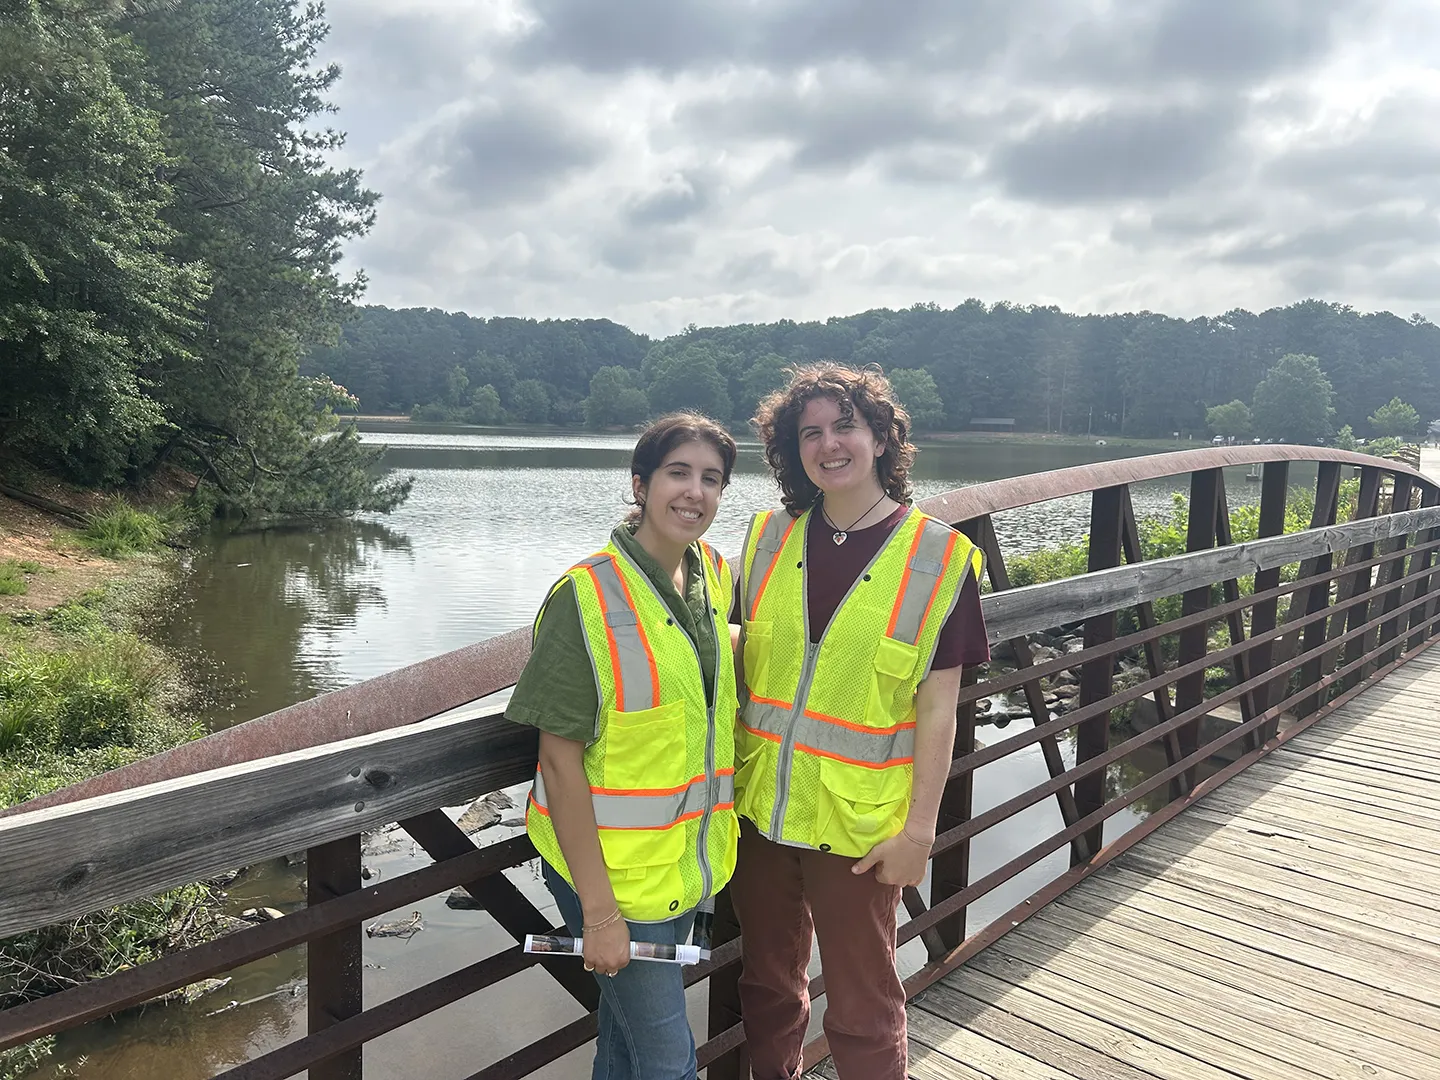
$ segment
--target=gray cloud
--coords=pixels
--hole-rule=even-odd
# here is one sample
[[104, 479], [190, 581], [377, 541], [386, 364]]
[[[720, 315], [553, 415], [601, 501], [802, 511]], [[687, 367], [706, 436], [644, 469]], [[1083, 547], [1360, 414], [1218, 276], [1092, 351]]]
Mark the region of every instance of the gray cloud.
[[441, 182], [472, 206], [491, 207], [509, 202], [539, 199], [569, 174], [597, 164], [605, 154], [605, 146], [597, 136], [579, 127], [563, 113], [537, 102], [517, 98], [503, 102], [488, 98], [471, 103], [430, 129], [421, 143], [420, 154], [424, 161], [435, 164]]
[[1080, 203], [1166, 196], [1201, 182], [1223, 162], [1235, 142], [1237, 119], [1235, 107], [1224, 101], [1203, 108], [1174, 107], [1155, 110], [1131, 108], [1103, 112], [1071, 121], [1047, 121], [1001, 147], [991, 163], [991, 171], [1011, 195], [1044, 203]]
[[640, 228], [658, 225], [669, 225], [684, 221], [701, 214], [711, 206], [715, 196], [716, 178], [701, 171], [684, 171], [671, 176], [663, 186], [633, 199], [627, 207], [624, 216], [629, 225]]
[[1242, 265], [1267, 265], [1298, 260], [1329, 261], [1334, 260], [1365, 261], [1365, 255], [1382, 265], [1395, 261], [1401, 249], [1428, 248], [1440, 240], [1440, 219], [1433, 211], [1365, 210], [1336, 220], [1301, 229], [1290, 235], [1245, 243], [1228, 250], [1223, 257], [1226, 262]]

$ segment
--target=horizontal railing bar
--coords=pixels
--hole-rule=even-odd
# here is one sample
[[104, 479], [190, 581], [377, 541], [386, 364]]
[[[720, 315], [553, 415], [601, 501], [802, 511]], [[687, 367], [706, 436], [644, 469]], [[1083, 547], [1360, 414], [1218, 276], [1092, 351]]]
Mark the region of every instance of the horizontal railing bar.
[[[1392, 617], [1390, 613], [1383, 613], [1364, 624], [1327, 641], [1323, 647], [1304, 652], [1212, 697], [1164, 722], [1160, 723], [1044, 782], [937, 836], [932, 847], [932, 854], [938, 854], [1037, 803], [1077, 780], [1100, 770], [1189, 723], [1201, 719], [1219, 706], [1272, 683], [1280, 676], [1300, 667], [1320, 653], [1327, 652], [1348, 641], [1367, 634]], [[1395, 610], [1403, 612], [1429, 602], [1433, 597], [1424, 595]], [[953, 775], [959, 767], [968, 758], [960, 758], [952, 768]], [[1312, 687], [1305, 696], [1311, 696], [1316, 692]], [[1393, 641], [1386, 644], [1386, 650], [1393, 647]]]
[[464, 884], [474, 882], [536, 857], [533, 843], [521, 835], [286, 915], [165, 956], [150, 963], [0, 1011], [0, 1050], [88, 1023], [204, 979]]
[[[971, 885], [932, 907], [923, 915], [904, 924], [897, 932], [897, 945], [902, 945], [947, 918], [956, 914], [997, 886], [1020, 873], [1087, 830], [1103, 823], [1118, 812], [1257, 728], [1278, 718], [1290, 705], [1323, 691], [1366, 663], [1395, 647], [1392, 641], [1374, 649], [1315, 683], [1307, 685], [1269, 709], [1240, 724], [1106, 804], [1091, 814], [1036, 845]], [[1375, 685], [1373, 680], [1360, 685], [1365, 688]], [[1404, 659], [1386, 668], [1387, 673]], [[935, 850], [942, 850], [938, 836]]]
[[517, 945], [384, 1002], [215, 1076], [212, 1080], [282, 1080], [347, 1050], [362, 1046], [367, 1042], [518, 973], [538, 963], [541, 956], [525, 952]]
[[517, 783], [533, 775], [538, 739], [536, 730], [489, 716], [471, 719], [440, 719], [134, 789], [0, 819], [0, 850], [5, 852], [5, 872], [0, 875], [0, 938], [220, 874], [234, 867], [352, 835]]
[[546, 1036], [470, 1075], [466, 1080], [513, 1080], [527, 1076], [595, 1038], [598, 1030], [597, 1015], [592, 1012], [569, 1023]]
[[993, 643], [1173, 595], [1226, 580], [1430, 528], [1440, 526], [1440, 507], [1427, 507], [1195, 552], [1094, 571], [1066, 579], [989, 593], [981, 599], [989, 638]]
[[[1029, 682], [1081, 666], [1086, 662], [1140, 647], [1198, 624], [1215, 621], [1233, 613], [1273, 599], [1279, 599], [1303, 589], [1331, 582], [1340, 577], [1380, 566], [1398, 559], [1440, 550], [1440, 539], [1353, 564], [1340, 564], [1327, 571], [1245, 596], [1187, 616], [1182, 616], [1104, 643], [989, 678], [962, 689], [956, 704], [965, 704], [1017, 688]], [[1426, 576], [1421, 571], [1402, 579], [1410, 581]], [[1136, 605], [1127, 604], [1116, 611], [1123, 611]]]
[[[1046, 737], [1057, 734], [1121, 705], [1147, 697], [1157, 690], [1166, 688], [1184, 676], [1193, 674], [1262, 645], [1288, 636], [1310, 624], [1328, 619], [1336, 614], [1373, 600], [1375, 592], [1357, 595], [1206, 655], [1195, 661], [1163, 672], [1132, 687], [996, 742], [955, 760], [948, 776], [953, 779], [1005, 757]], [[1431, 571], [1420, 571], [1397, 580], [1386, 589], [1395, 588], [1427, 576]], [[1412, 601], [1400, 610], [1407, 611], [1419, 605]], [[1101, 646], [1102, 654], [1114, 652]], [[1321, 649], [1304, 655], [1314, 656]], [[1277, 669], [1271, 667], [1267, 671], [1273, 674]]]

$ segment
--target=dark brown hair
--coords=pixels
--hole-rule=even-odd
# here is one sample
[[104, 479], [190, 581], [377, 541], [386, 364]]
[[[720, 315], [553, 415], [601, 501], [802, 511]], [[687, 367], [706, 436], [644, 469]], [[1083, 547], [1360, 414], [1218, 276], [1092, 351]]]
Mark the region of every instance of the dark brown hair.
[[821, 396], [833, 400], [848, 420], [859, 414], [885, 449], [876, 462], [878, 478], [886, 494], [897, 502], [909, 504], [912, 489], [907, 475], [916, 451], [908, 439], [910, 419], [878, 365], [857, 369], [832, 361], [822, 361], [789, 369], [790, 383], [761, 400], [752, 423], [764, 444], [765, 457], [781, 486], [783, 503], [792, 517], [797, 517], [816, 503], [821, 492], [806, 474], [799, 452], [799, 419], [808, 402]]
[[[682, 410], [664, 415], [651, 422], [642, 433], [632, 453], [631, 474], [647, 485], [655, 471], [662, 465], [670, 453], [679, 446], [692, 442], [703, 442], [714, 448], [721, 458], [723, 467], [722, 488], [728, 486], [737, 455], [736, 441], [722, 425], [697, 411]], [[627, 523], [637, 524], [643, 516], [643, 503], [639, 503], [630, 510], [626, 518]]]

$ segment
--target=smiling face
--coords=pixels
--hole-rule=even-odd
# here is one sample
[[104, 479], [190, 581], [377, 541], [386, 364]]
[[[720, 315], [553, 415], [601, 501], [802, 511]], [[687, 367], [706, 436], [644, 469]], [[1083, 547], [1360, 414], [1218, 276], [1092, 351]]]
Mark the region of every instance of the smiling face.
[[865, 490], [879, 484], [875, 461], [884, 453], [885, 445], [878, 441], [863, 417], [855, 409], [843, 410], [838, 402], [829, 396], [817, 396], [806, 403], [798, 421], [798, 438], [800, 459], [808, 477], [821, 491], [833, 497], [845, 492]]
[[701, 537], [713, 521], [724, 484], [724, 463], [718, 450], [706, 441], [689, 441], [672, 449], [646, 482], [639, 477], [632, 477], [635, 500], [645, 508], [636, 536], [644, 543], [647, 535], [668, 545], [686, 546]]

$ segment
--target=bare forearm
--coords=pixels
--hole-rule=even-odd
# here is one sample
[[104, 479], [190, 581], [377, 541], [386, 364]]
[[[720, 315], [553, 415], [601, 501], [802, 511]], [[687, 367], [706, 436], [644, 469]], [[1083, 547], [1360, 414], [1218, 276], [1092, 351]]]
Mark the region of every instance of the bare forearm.
[[951, 766], [956, 729], [956, 703], [960, 681], [960, 668], [955, 668], [931, 673], [921, 685], [917, 698], [917, 712], [911, 802], [905, 829], [917, 839], [928, 839], [934, 836], [940, 806]]
[[613, 913], [617, 906], [599, 840], [592, 798], [583, 763], [583, 748], [578, 743], [542, 733], [540, 759], [552, 823], [588, 924], [598, 923]]

